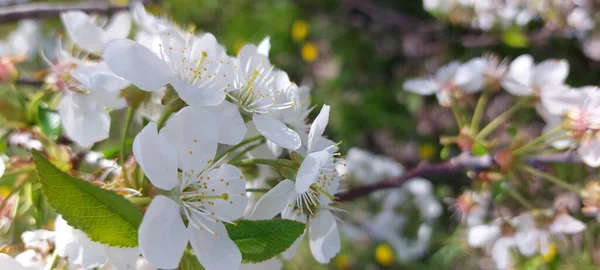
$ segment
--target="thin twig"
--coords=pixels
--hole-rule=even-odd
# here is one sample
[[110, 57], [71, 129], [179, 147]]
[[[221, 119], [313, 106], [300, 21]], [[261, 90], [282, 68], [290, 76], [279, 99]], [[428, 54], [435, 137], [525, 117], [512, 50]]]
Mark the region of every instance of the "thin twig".
[[[405, 182], [412, 178], [418, 177], [437, 176], [447, 174], [454, 174], [461, 173], [467, 170], [482, 170], [494, 167], [496, 164], [492, 157], [494, 155], [473, 156], [465, 152], [460, 155], [442, 163], [434, 164], [428, 164], [420, 166], [406, 172], [398, 177], [372, 184], [357, 187], [341, 193], [336, 194], [336, 201], [346, 201], [355, 199], [366, 196], [376, 191], [386, 189], [398, 187], [402, 186]], [[530, 156], [526, 160], [527, 164], [545, 163], [549, 162], [554, 163], [578, 163], [582, 160], [573, 152], [566, 153]]]
[[[22, 19], [41, 19], [53, 17], [57, 17], [62, 12], [73, 10], [80, 10], [89, 13], [96, 13], [110, 15], [120, 11], [129, 9], [129, 6], [117, 5], [112, 5], [107, 1], [88, 1], [90, 2], [78, 3], [30, 3], [4, 7], [0, 9], [0, 23], [8, 23], [18, 21]], [[140, 0], [140, 2], [147, 2], [147, 0]]]

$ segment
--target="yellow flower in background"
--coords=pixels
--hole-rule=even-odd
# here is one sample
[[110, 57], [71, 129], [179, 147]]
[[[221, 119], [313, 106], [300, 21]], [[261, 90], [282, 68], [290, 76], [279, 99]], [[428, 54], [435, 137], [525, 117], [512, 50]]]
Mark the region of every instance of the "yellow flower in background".
[[318, 56], [318, 49], [315, 43], [311, 42], [307, 42], [302, 46], [301, 51], [301, 55], [303, 60], [310, 63], [316, 60]]
[[557, 254], [557, 249], [555, 244], [551, 243], [548, 245], [548, 249], [542, 256], [545, 262], [550, 262], [554, 260]]
[[129, 1], [127, 0], [111, 0], [110, 2], [115, 5], [121, 6], [125, 6], [125, 5], [129, 4]]
[[291, 33], [294, 40], [299, 42], [305, 39], [308, 33], [308, 24], [306, 21], [302, 20], [298, 20], [293, 23]]
[[432, 144], [430, 144], [426, 143], [428, 144], [423, 144], [419, 145], [418, 154], [419, 158], [425, 160], [429, 160], [433, 159], [436, 155], [437, 154], [437, 150], [435, 146]]
[[3, 186], [1, 187], [0, 188], [0, 199], [7, 198], [10, 193], [12, 190], [12, 188], [11, 187]]
[[351, 263], [349, 257], [345, 255], [339, 254], [339, 255], [335, 257], [335, 259], [334, 263], [336, 267], [336, 269], [343, 270], [352, 268], [351, 267]]
[[375, 256], [376, 260], [379, 265], [388, 267], [393, 265], [395, 262], [393, 251], [391, 247], [389, 245], [385, 244], [381, 244], [376, 247], [375, 252]]
[[233, 50], [234, 48], [235, 55], [237, 55], [241, 49], [245, 44], [245, 41], [242, 39], [237, 39], [234, 44]]

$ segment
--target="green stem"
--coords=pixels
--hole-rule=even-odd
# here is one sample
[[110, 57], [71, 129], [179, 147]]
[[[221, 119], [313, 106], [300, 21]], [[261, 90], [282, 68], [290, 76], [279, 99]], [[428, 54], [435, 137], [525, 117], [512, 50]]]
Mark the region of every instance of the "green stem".
[[577, 193], [578, 195], [581, 191], [576, 187], [568, 183], [567, 183], [561, 179], [552, 175], [538, 170], [532, 167], [528, 166], [521, 166], [522, 169], [527, 172], [531, 174], [545, 179], [557, 185], [559, 185], [569, 190]]
[[226, 152], [220, 153], [220, 154], [216, 156], [214, 160], [217, 161], [219, 160], [230, 153], [232, 153], [238, 149], [252, 142], [259, 140], [263, 138], [261, 135], [258, 135], [245, 139], [238, 144], [233, 146], [225, 151]]
[[255, 165], [259, 164], [268, 165], [275, 167], [280, 167], [281, 165], [278, 159], [269, 159], [255, 158], [251, 158], [249, 159], [244, 159], [236, 162], [230, 163], [230, 164], [238, 166], [241, 165]]
[[257, 144], [251, 145], [241, 151], [236, 155], [230, 159], [230, 162], [234, 162], [240, 158], [245, 154], [249, 152], [262, 145], [265, 141], [264, 138], [263, 140], [259, 140], [259, 141]]
[[129, 183], [128, 180], [127, 170], [125, 164], [126, 154], [125, 156], [126, 147], [126, 143], [128, 132], [131, 126], [131, 124], [137, 108], [133, 107], [129, 107], [127, 110], [127, 113], [124, 127], [122, 133], [121, 143], [120, 156], [120, 164], [124, 178], [126, 183]]
[[509, 188], [506, 189], [507, 193], [516, 200], [524, 206], [529, 210], [532, 211], [536, 209], [535, 206], [526, 199], [523, 196], [513, 189], [509, 187]]
[[[531, 149], [530, 148], [534, 147], [543, 142], [550, 137], [555, 135], [558, 132], [562, 131], [562, 127], [560, 125], [555, 128], [541, 135], [535, 139], [518, 148], [513, 151], [514, 154], [519, 154], [527, 151]], [[558, 137], [553, 139], [551, 142], [562, 139], [564, 139], [562, 135]]]
[[[19, 170], [8, 173], [3, 174], [0, 179], [7, 179], [11, 177], [25, 173], [28, 173], [36, 171], [36, 170], [35, 166], [29, 166]], [[0, 182], [1, 184], [1, 180]]]
[[524, 98], [520, 100], [507, 110], [501, 114], [485, 126], [475, 138], [477, 140], [484, 139], [503, 123], [507, 120], [516, 112], [523, 106], [527, 104], [531, 100], [528, 98]]
[[58, 261], [58, 250], [59, 249], [55, 248], [52, 254], [50, 259], [44, 268], [44, 270], [50, 270], [54, 269], [54, 268]]
[[163, 111], [156, 124], [159, 131], [163, 126], [164, 126], [166, 122], [173, 113], [174, 111], [172, 110], [170, 105], [166, 106], [165, 105], [165, 109]]
[[145, 175], [143, 171], [139, 165], [135, 167], [136, 183], [136, 188], [139, 189], [137, 190], [142, 189], [141, 191], [145, 191], [143, 189], [145, 182], [144, 184], [145, 179]]
[[271, 189], [265, 188], [250, 188], [246, 189], [246, 192], [250, 192], [265, 193], [269, 191]]
[[452, 103], [450, 107], [454, 116], [456, 122], [460, 130], [461, 127], [462, 128], [464, 123], [463, 122], [459, 111], [456, 104]]
[[140, 206], [144, 206], [150, 204], [151, 200], [151, 198], [147, 197], [131, 197], [127, 199], [134, 204]]
[[479, 128], [479, 124], [483, 115], [485, 107], [489, 98], [489, 94], [488, 92], [484, 92], [479, 98], [477, 103], [471, 123], [471, 134], [476, 134]]

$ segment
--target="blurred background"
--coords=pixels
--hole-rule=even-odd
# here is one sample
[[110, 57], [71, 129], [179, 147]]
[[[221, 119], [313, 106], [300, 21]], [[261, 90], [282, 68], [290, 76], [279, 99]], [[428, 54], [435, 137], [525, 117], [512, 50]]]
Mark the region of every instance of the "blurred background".
[[[457, 149], [443, 147], [439, 142], [439, 135], [457, 134], [457, 129], [450, 109], [439, 106], [435, 97], [424, 97], [403, 91], [402, 84], [406, 79], [434, 73], [438, 67], [453, 60], [466, 61], [474, 57], [492, 53], [498, 57], [512, 59], [524, 53], [532, 54], [537, 61], [553, 58], [566, 58], [570, 64], [569, 84], [575, 86], [598, 84], [600, 67], [600, 42], [595, 39], [594, 24], [578, 29], [582, 22], [569, 20], [570, 10], [583, 2], [592, 23], [597, 19], [597, 2], [561, 0], [548, 1], [438, 0], [379, 0], [326, 0], [320, 1], [290, 0], [173, 0], [169, 1], [145, 1], [147, 10], [156, 15], [167, 16], [183, 27], [213, 33], [230, 54], [235, 54], [246, 43], [258, 43], [268, 35], [271, 41], [270, 59], [274, 65], [286, 71], [297, 84], [311, 86], [314, 104], [329, 104], [332, 108], [327, 134], [333, 141], [342, 141], [342, 151], [359, 169], [352, 169], [349, 186], [387, 179], [425, 162], [435, 163], [456, 153]], [[493, 269], [493, 262], [479, 251], [468, 246], [459, 221], [452, 211], [450, 197], [457, 197], [471, 182], [465, 175], [457, 174], [428, 180], [416, 179], [401, 189], [380, 192], [366, 198], [344, 204], [342, 231], [342, 250], [329, 265], [320, 265], [313, 259], [305, 241], [298, 256], [284, 264], [287, 269]], [[57, 38], [64, 31], [58, 18], [49, 18], [42, 21], [19, 21], [0, 24], [0, 55], [19, 48], [29, 53], [29, 60], [20, 66], [20, 78], [34, 78], [37, 71], [47, 68], [37, 52], [41, 49], [47, 53], [51, 52]], [[593, 269], [599, 253], [592, 235], [591, 244], [555, 263], [543, 258], [523, 258], [523, 269]], [[516, 14], [510, 19], [484, 18], [478, 7], [485, 5], [506, 5], [507, 2], [547, 2], [549, 6], [538, 10], [525, 21]], [[5, 122], [28, 117], [17, 113], [22, 105], [11, 103], [12, 90], [0, 85], [0, 112]], [[532, 110], [517, 116], [519, 129], [534, 136], [540, 133], [543, 123]], [[484, 121], [489, 121], [511, 105], [512, 99], [505, 94], [496, 94], [490, 102], [484, 115]], [[108, 158], [116, 156], [117, 141], [106, 141], [94, 147]], [[28, 221], [16, 221], [26, 225], [13, 227], [5, 233], [17, 238], [27, 228]], [[48, 135], [59, 134], [60, 125], [46, 120]], [[378, 215], [386, 206], [399, 214], [395, 218]], [[573, 165], [569, 170], [569, 177], [576, 177], [577, 171], [585, 169]], [[23, 1], [0, 0], [0, 5], [15, 5]], [[2, 185], [7, 193], [12, 179], [6, 178]], [[114, 138], [120, 138], [119, 124], [114, 124]], [[423, 190], [427, 191], [428, 202], [422, 201]], [[52, 119], [52, 111], [39, 117]], [[118, 0], [111, 4], [127, 4], [126, 0]], [[35, 86], [18, 85], [25, 90]], [[112, 117], [113, 121], [120, 121], [121, 117]], [[33, 198], [31, 203], [44, 201]]]

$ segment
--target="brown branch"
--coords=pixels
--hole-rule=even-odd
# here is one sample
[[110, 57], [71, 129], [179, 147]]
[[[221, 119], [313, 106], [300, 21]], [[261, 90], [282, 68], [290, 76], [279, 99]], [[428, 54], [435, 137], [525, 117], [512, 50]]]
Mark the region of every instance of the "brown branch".
[[44, 81], [34, 79], [30, 78], [20, 78], [13, 82], [16, 84], [32, 86], [40, 86], [44, 84]]
[[[0, 23], [8, 23], [18, 21], [22, 19], [40, 19], [53, 17], [57, 17], [62, 12], [73, 10], [80, 10], [89, 13], [97, 13], [109, 15], [113, 14], [119, 11], [127, 10], [130, 6], [120, 6], [112, 5], [107, 1], [88, 1], [90, 2], [78, 3], [30, 3], [11, 6], [0, 8]], [[148, 0], [139, 0], [142, 2], [146, 2]]]
[[[453, 174], [460, 173], [466, 170], [480, 170], [492, 168], [497, 166], [491, 155], [479, 156], [480, 157], [473, 156], [468, 153], [462, 153], [462, 154], [447, 161], [436, 164], [428, 164], [420, 166], [406, 172], [398, 177], [372, 184], [357, 187], [341, 193], [336, 194], [336, 201], [346, 201], [355, 199], [366, 196], [376, 191], [386, 189], [400, 187], [408, 180], [417, 177], [439, 176], [445, 174]], [[570, 151], [564, 153], [532, 156], [524, 160], [529, 164], [534, 165], [538, 163], [578, 163], [582, 162], [575, 152]]]

